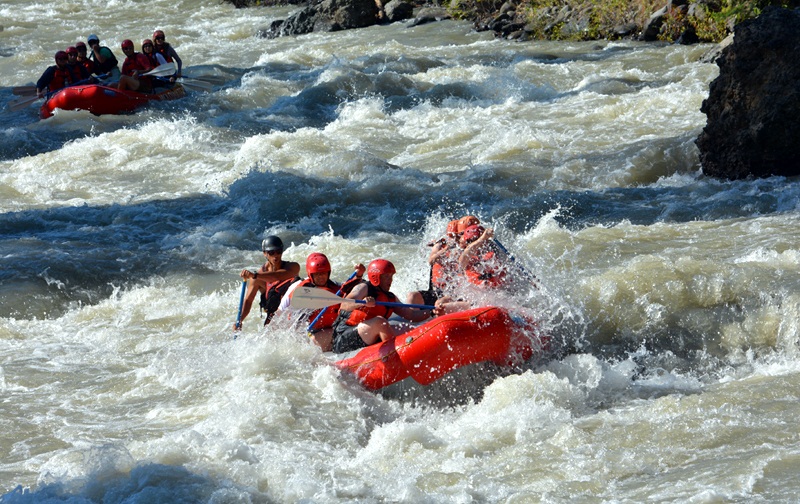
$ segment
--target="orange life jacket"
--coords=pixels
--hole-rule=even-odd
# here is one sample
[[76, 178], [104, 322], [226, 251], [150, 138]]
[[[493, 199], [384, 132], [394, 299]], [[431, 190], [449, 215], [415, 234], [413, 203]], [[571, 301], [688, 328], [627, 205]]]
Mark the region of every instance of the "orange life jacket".
[[507, 284], [510, 280], [505, 269], [497, 263], [496, 255], [494, 251], [490, 251], [473, 258], [464, 270], [465, 275], [470, 282], [477, 285], [481, 285], [489, 287], [502, 287]]
[[[369, 308], [362, 304], [356, 309], [350, 312], [340, 310], [340, 316], [346, 319], [343, 321], [350, 326], [355, 326], [364, 321], [380, 316], [388, 319], [394, 311], [392, 307], [379, 305]], [[397, 302], [397, 298], [393, 293], [381, 291], [376, 287], [371, 284], [367, 284], [368, 288], [367, 296], [375, 298], [376, 301], [385, 302]]]
[[65, 67], [64, 69], [56, 68], [54, 73], [53, 78], [48, 85], [49, 90], [52, 92], [63, 88], [70, 85], [74, 82], [70, 71]]

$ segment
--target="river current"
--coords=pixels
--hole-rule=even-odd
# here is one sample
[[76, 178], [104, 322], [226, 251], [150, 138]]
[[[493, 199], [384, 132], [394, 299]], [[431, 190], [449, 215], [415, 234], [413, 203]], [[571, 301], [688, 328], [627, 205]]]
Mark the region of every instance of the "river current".
[[[404, 24], [272, 40], [258, 39], [255, 31], [292, 11], [288, 8], [236, 9], [219, 1], [38, 1], [6, 0], [0, 7], [0, 103], [12, 100], [12, 87], [34, 83], [58, 51], [94, 33], [119, 56], [122, 39], [142, 40], [161, 28], [184, 61], [186, 75], [224, 78], [215, 89], [118, 117], [66, 111], [39, 122], [38, 103], [18, 112], [0, 111], [0, 503], [137, 503], [402, 502], [406, 503], [795, 502], [798, 496], [800, 389], [800, 186], [795, 178], [727, 182], [702, 176], [694, 141], [706, 122], [699, 108], [719, 68], [701, 59], [711, 46], [668, 46], [630, 42], [516, 43], [473, 32], [467, 22], [446, 21], [414, 27]], [[353, 264], [385, 256], [398, 266], [393, 291], [402, 296], [427, 284], [427, 243], [440, 236], [448, 220], [472, 213], [496, 230], [497, 239], [540, 281], [541, 289], [486, 303], [516, 303], [539, 314], [547, 331], [574, 350], [563, 358], [533, 360], [512, 372], [484, 365], [464, 369], [426, 388], [407, 383], [373, 394], [340, 374], [301, 332], [279, 327], [264, 331], [255, 311], [233, 339], [242, 268], [264, 262], [258, 245], [266, 235], [279, 234], [287, 245], [285, 258], [302, 263], [313, 250], [331, 257], [334, 280], [345, 280]]]

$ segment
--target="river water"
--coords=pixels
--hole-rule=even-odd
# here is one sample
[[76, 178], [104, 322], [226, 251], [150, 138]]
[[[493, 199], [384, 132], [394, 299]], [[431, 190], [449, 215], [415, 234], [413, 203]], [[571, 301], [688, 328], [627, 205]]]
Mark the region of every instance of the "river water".
[[[116, 52], [124, 37], [139, 42], [160, 27], [182, 56], [188, 75], [218, 75], [226, 80], [212, 92], [154, 106], [133, 115], [95, 117], [83, 112], [62, 112], [40, 123], [36, 104], [17, 113], [0, 112], [0, 502], [8, 503], [528, 502], [795, 502], [799, 493], [800, 441], [796, 420], [800, 414], [800, 254], [800, 185], [793, 178], [730, 182], [703, 177], [694, 140], [706, 122], [700, 107], [718, 67], [700, 60], [710, 46], [677, 47], [631, 43], [511, 43], [472, 31], [468, 23], [448, 21], [415, 27], [402, 24], [276, 40], [256, 39], [255, 31], [291, 11], [287, 8], [237, 10], [218, 2], [135, 0], [48, 2], [6, 0], [0, 7], [0, 102], [12, 100], [11, 87], [35, 82], [56, 51], [95, 33]], [[566, 358], [533, 360], [513, 372], [482, 365], [464, 369], [426, 388], [405, 384], [372, 394], [340, 375], [302, 333], [279, 327], [265, 333], [255, 312], [235, 340], [230, 329], [238, 307], [241, 268], [261, 264], [260, 239], [278, 233], [288, 245], [285, 257], [302, 263], [312, 250], [329, 254], [337, 281], [346, 278], [352, 264], [386, 256], [398, 267], [393, 290], [402, 296], [427, 284], [426, 242], [439, 236], [448, 220], [468, 213], [478, 215], [525, 268], [540, 278], [541, 290], [517, 293], [514, 302], [538, 313], [546, 330], [575, 349]]]

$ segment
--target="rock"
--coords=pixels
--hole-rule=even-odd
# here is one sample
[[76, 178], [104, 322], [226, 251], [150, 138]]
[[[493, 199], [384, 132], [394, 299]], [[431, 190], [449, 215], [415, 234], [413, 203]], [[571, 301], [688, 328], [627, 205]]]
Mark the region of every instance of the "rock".
[[375, 0], [322, 0], [297, 11], [284, 20], [275, 21], [267, 28], [261, 28], [256, 35], [263, 38], [272, 38], [283, 36], [301, 35], [313, 32], [326, 32], [370, 26], [377, 23], [379, 12]]
[[451, 17], [444, 8], [438, 7], [423, 7], [416, 13], [416, 17], [409, 23], [408, 27], [411, 27], [452, 18]]
[[384, 19], [388, 22], [393, 22], [402, 21], [413, 17], [413, 6], [410, 2], [403, 0], [390, 0], [384, 7]]
[[800, 64], [800, 11], [768, 6], [758, 18], [746, 21], [736, 26], [734, 42], [724, 49], [717, 60], [720, 70], [719, 76], [711, 83], [708, 98], [703, 101], [701, 111], [707, 115], [707, 124], [696, 141], [700, 151], [700, 159], [704, 173], [710, 176], [737, 179], [749, 177], [791, 176], [800, 175]]

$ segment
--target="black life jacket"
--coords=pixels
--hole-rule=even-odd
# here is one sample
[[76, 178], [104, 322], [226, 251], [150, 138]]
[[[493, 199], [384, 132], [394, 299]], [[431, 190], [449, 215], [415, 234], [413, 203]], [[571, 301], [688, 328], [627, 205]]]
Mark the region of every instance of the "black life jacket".
[[295, 277], [276, 283], [269, 288], [266, 293], [262, 292], [260, 300], [260, 308], [266, 313], [265, 326], [269, 324], [278, 308], [281, 300], [291, 285], [302, 278], [296, 276]]

